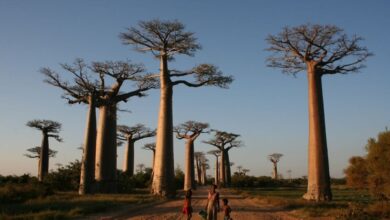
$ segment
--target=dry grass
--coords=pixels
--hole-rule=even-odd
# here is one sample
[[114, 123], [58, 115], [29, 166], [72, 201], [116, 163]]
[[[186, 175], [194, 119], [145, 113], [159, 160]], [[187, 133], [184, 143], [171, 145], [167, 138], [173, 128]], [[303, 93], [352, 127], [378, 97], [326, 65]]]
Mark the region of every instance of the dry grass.
[[0, 208], [0, 219], [66, 219], [80, 217], [101, 212], [109, 211], [124, 206], [136, 206], [142, 204], [151, 203], [157, 200], [159, 200], [154, 197], [142, 191], [134, 194], [101, 194], [81, 196], [74, 192], [68, 193], [56, 193], [50, 196], [33, 199], [20, 203], [2, 204]]
[[327, 217], [337, 219], [381, 219], [390, 217], [390, 205], [387, 203], [379, 202], [374, 199], [365, 191], [358, 191], [342, 187], [336, 187], [332, 189], [333, 195], [333, 201], [329, 202], [310, 202], [301, 198], [305, 191], [305, 188], [301, 187], [289, 187], [285, 188], [267, 188], [245, 189], [238, 189], [243, 195], [254, 198], [261, 206], [274, 206], [289, 211], [292, 216], [305, 219], [308, 218], [312, 218]]

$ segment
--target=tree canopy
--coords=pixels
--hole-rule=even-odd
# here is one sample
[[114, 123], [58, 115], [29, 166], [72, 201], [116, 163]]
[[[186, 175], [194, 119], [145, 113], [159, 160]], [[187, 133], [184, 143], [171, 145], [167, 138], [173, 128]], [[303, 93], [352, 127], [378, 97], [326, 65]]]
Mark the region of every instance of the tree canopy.
[[267, 50], [274, 53], [267, 59], [269, 67], [274, 67], [281, 68], [283, 72], [295, 74], [299, 72], [307, 69], [307, 62], [314, 62], [318, 71], [322, 74], [330, 74], [356, 72], [364, 67], [363, 63], [371, 54], [366, 47], [359, 45], [363, 38], [355, 35], [348, 37], [341, 28], [334, 25], [305, 24], [295, 27], [285, 27], [282, 32], [275, 35], [269, 35], [266, 40], [270, 46]]

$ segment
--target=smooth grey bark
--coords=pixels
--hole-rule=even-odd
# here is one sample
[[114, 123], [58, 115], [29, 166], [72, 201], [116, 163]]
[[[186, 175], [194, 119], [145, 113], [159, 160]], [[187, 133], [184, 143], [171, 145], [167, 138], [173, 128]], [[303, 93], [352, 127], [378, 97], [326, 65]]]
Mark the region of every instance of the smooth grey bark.
[[123, 171], [129, 174], [129, 176], [133, 176], [134, 174], [134, 144], [135, 142], [130, 137], [128, 138], [127, 139], [127, 145], [126, 145], [124, 161], [123, 167]]
[[216, 156], [215, 171], [215, 185], [217, 185], [218, 187], [219, 183], [219, 164], [218, 160], [219, 156], [218, 155], [214, 155]]
[[80, 179], [79, 194], [81, 195], [85, 194], [89, 194], [93, 192], [93, 185], [95, 177], [95, 168], [96, 146], [96, 112], [95, 99], [91, 94], [88, 98], [89, 102], [89, 109], [87, 115], [86, 127], [85, 132], [83, 151], [83, 157], [81, 167], [81, 174]]
[[116, 184], [116, 177], [117, 149], [116, 126], [116, 103], [111, 105], [101, 106], [99, 109], [99, 123], [97, 135], [96, 146], [96, 157], [95, 174], [95, 178], [99, 192], [104, 193], [114, 193], [117, 191]]
[[326, 135], [324, 109], [322, 89], [321, 74], [316, 68], [316, 64], [309, 64], [307, 73], [308, 81], [309, 103], [309, 140], [308, 181], [307, 192], [303, 197], [308, 200], [324, 201], [332, 200], [332, 195], [330, 185], [329, 163], [328, 158]]
[[41, 183], [43, 180], [47, 175], [49, 171], [49, 142], [48, 138], [49, 138], [48, 134], [44, 131], [41, 133], [43, 134], [42, 141], [39, 165], [38, 179]]
[[195, 178], [194, 169], [194, 159], [193, 161], [194, 155], [194, 141], [190, 139], [187, 139], [186, 143], [185, 152], [185, 171], [184, 186], [184, 190], [193, 189], [195, 189], [196, 188], [194, 178]]
[[168, 58], [166, 54], [162, 54], [160, 57], [160, 104], [158, 122], [156, 146], [156, 159], [154, 169], [152, 187], [152, 193], [158, 195], [166, 197], [171, 197], [175, 196], [174, 169], [173, 135], [172, 97], [173, 93], [171, 81], [169, 77], [167, 58]]

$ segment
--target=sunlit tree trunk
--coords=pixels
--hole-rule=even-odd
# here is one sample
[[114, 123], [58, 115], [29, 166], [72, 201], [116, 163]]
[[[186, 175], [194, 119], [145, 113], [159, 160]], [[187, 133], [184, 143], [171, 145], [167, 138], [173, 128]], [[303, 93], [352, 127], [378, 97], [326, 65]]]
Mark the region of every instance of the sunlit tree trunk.
[[38, 180], [40, 181], [44, 181], [43, 180], [48, 173], [49, 169], [49, 145], [48, 134], [45, 132], [43, 132], [42, 144], [41, 148], [39, 164]]
[[307, 192], [304, 196], [305, 199], [318, 201], [331, 200], [332, 196], [330, 186], [330, 181], [327, 146], [325, 127], [325, 123], [322, 88], [321, 75], [317, 70], [314, 64], [308, 64], [308, 78], [309, 100], [309, 151], [308, 159], [309, 157], [308, 170], [308, 181]]
[[194, 144], [193, 140], [189, 140], [191, 139], [187, 140], [185, 150], [185, 173], [184, 186], [184, 190], [193, 189], [195, 188], [194, 181], [195, 174], [194, 173], [194, 159], [193, 161], [194, 155]]
[[131, 176], [133, 176], [134, 172], [134, 141], [129, 138], [128, 137], [127, 144], [125, 151], [125, 154], [123, 167], [123, 171], [127, 173]]
[[116, 162], [117, 158], [116, 119], [116, 105], [107, 105], [99, 108], [99, 123], [97, 135], [96, 150], [96, 159], [95, 174], [95, 178], [98, 184], [99, 191], [103, 193], [112, 193], [116, 192]]
[[94, 181], [95, 171], [96, 144], [96, 108], [93, 97], [89, 95], [89, 110], [87, 114], [87, 117], [85, 133], [83, 151], [83, 157], [81, 167], [81, 171], [79, 191], [79, 195], [92, 193], [92, 185]]
[[169, 76], [167, 62], [167, 55], [161, 55], [160, 70], [160, 107], [159, 112], [157, 133], [156, 148], [156, 154], [152, 187], [152, 194], [168, 197], [172, 197], [175, 195], [174, 174], [174, 165], [173, 142], [172, 95], [172, 85]]

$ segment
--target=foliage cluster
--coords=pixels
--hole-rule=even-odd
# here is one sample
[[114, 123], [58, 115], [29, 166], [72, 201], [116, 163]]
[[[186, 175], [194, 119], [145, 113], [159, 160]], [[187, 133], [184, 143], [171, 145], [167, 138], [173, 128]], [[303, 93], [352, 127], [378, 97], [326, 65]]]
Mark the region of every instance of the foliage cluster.
[[290, 179], [274, 179], [268, 176], [262, 176], [258, 177], [245, 175], [237, 175], [237, 173], [235, 173], [232, 177], [232, 186], [240, 188], [241, 187], [280, 187], [295, 186], [299, 186], [304, 185], [307, 183], [307, 179], [302, 178]]
[[350, 163], [348, 167], [345, 171], [348, 186], [358, 189], [368, 189], [372, 195], [381, 200], [390, 201], [390, 168], [389, 164], [390, 158], [390, 131], [385, 131], [380, 133], [379, 132], [377, 139], [370, 138], [366, 146], [367, 155], [363, 157], [354, 157], [350, 158]]

